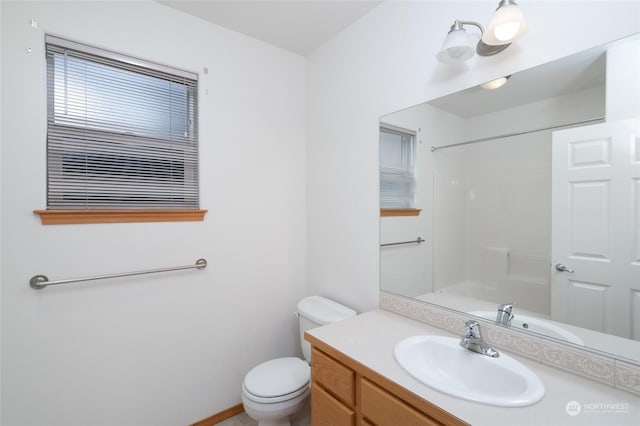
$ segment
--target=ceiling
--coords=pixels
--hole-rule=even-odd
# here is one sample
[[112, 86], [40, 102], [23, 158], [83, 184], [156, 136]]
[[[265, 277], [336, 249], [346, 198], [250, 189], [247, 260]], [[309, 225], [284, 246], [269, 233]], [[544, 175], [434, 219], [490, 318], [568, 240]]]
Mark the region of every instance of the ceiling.
[[155, 0], [160, 3], [175, 9], [301, 55], [306, 56], [318, 47], [382, 2], [381, 1], [367, 0]]

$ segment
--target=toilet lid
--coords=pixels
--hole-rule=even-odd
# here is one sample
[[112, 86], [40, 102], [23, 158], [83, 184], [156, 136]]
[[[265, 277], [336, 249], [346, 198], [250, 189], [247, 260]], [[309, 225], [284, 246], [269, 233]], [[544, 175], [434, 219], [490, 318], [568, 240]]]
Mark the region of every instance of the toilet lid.
[[246, 376], [244, 382], [244, 388], [250, 393], [256, 396], [269, 398], [276, 397], [292, 393], [308, 385], [310, 374], [310, 367], [306, 362], [298, 358], [292, 357], [275, 359], [265, 362], [253, 368]]

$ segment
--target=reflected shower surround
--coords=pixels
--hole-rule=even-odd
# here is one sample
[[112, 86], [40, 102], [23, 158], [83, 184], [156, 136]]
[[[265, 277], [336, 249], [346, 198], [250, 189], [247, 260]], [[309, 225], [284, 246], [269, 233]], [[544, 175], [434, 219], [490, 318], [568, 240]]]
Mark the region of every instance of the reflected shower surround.
[[550, 292], [548, 268], [551, 246], [550, 200], [551, 196], [549, 134], [544, 132], [440, 150], [434, 153], [435, 175], [435, 198], [434, 227], [438, 230], [435, 243], [434, 279], [434, 291], [481, 299], [497, 303], [506, 300], [516, 300], [518, 307], [546, 315], [550, 314]]

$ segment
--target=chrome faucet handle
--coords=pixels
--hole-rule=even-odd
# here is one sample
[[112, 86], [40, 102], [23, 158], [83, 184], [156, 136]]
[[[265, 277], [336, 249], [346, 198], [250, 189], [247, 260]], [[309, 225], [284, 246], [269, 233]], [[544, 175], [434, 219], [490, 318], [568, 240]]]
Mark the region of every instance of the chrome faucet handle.
[[499, 324], [506, 325], [510, 324], [514, 317], [512, 313], [514, 302], [506, 303], [498, 305], [496, 321]]
[[465, 339], [477, 339], [482, 340], [482, 337], [479, 323], [475, 320], [468, 320], [465, 324], [465, 335], [462, 337]]
[[514, 302], [510, 302], [508, 303], [500, 304], [498, 308], [498, 312], [499, 311], [511, 314], [514, 304]]
[[475, 320], [468, 320], [465, 324], [465, 333], [462, 337], [459, 345], [473, 352], [492, 357], [499, 357], [499, 353], [487, 345], [483, 340], [480, 328], [480, 324]]

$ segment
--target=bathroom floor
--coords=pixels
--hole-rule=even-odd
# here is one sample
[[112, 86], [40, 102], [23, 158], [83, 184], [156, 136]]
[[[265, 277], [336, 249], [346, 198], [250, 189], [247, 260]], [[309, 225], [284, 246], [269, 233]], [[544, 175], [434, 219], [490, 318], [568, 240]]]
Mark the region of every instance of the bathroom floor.
[[219, 423], [216, 424], [219, 426], [253, 426], [257, 425], [257, 421], [252, 419], [244, 412], [237, 415]]
[[[217, 424], [219, 426], [257, 426], [257, 421], [250, 418], [245, 411], [235, 416]], [[291, 426], [311, 426], [310, 407], [308, 403], [307, 406], [295, 415], [290, 418]]]

